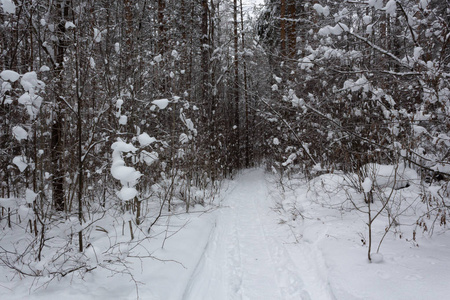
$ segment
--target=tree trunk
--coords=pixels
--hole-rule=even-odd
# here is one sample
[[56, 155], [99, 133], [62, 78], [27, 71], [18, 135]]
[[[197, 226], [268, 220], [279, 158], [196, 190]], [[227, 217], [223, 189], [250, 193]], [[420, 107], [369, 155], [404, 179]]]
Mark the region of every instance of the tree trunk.
[[54, 9], [55, 13], [58, 17], [57, 36], [57, 42], [55, 46], [56, 59], [55, 74], [56, 79], [55, 100], [54, 114], [51, 135], [51, 152], [53, 168], [53, 177], [52, 181], [53, 191], [53, 201], [56, 211], [63, 211], [65, 207], [64, 193], [64, 189], [63, 185], [64, 181], [63, 160], [62, 127], [63, 127], [63, 104], [62, 100], [64, 88], [63, 74], [65, 50], [68, 44], [65, 34], [66, 34], [65, 21], [69, 14], [68, 0], [61, 0], [56, 2]]
[[[250, 148], [249, 127], [249, 103], [247, 72], [247, 68], [246, 59], [243, 59], [244, 94], [245, 108], [245, 166], [246, 168], [250, 167]], [[240, 7], [241, 27], [242, 49], [245, 55], [245, 41], [244, 22], [243, 17], [242, 0], [240, 0]]]
[[288, 14], [287, 35], [287, 56], [290, 61], [294, 60], [296, 52], [296, 43], [297, 35], [296, 28], [297, 22], [296, 11], [296, 7], [295, 0], [288, 0], [288, 4], [287, 8]]
[[159, 33], [158, 40], [158, 54], [162, 54], [167, 51], [166, 50], [167, 46], [166, 31], [166, 25], [165, 14], [166, 4], [165, 0], [158, 0], [158, 16], [157, 14], [158, 20], [158, 26], [159, 30], [158, 35]]
[[233, 12], [234, 28], [234, 92], [234, 114], [233, 137], [234, 135], [233, 144], [234, 168], [239, 169], [240, 167], [240, 157], [239, 153], [240, 149], [240, 130], [239, 107], [239, 100], [240, 96], [239, 89], [239, 75], [238, 42], [238, 33], [237, 4], [237, 0], [234, 0]]
[[281, 47], [280, 52], [282, 57], [286, 57], [287, 53], [286, 40], [286, 0], [281, 0], [280, 7], [280, 33]]

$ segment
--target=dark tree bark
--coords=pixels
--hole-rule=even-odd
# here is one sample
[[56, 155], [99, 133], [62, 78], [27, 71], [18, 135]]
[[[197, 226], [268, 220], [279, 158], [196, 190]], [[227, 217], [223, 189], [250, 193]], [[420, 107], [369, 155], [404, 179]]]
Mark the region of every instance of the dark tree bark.
[[166, 20], [165, 16], [166, 12], [165, 13], [166, 8], [166, 4], [165, 0], [158, 0], [158, 16], [157, 14], [158, 22], [158, 26], [159, 30], [158, 35], [159, 33], [158, 42], [158, 53], [161, 54], [165, 53], [167, 49], [167, 45], [166, 26]]
[[238, 8], [237, 4], [237, 0], [234, 0], [233, 12], [234, 30], [233, 32], [234, 36], [234, 87], [233, 93], [234, 107], [234, 113], [233, 136], [233, 144], [234, 168], [239, 169], [240, 167], [240, 127], [239, 104], [240, 100], [239, 79], [239, 53], [238, 49], [239, 45], [238, 26], [237, 12]]
[[296, 28], [297, 24], [296, 1], [297, 0], [288, 0], [287, 7], [288, 16], [287, 29], [287, 49], [286, 53], [289, 60], [291, 60], [295, 59], [296, 49], [296, 45], [297, 33]]
[[286, 1], [288, 0], [281, 0], [280, 5], [280, 42], [281, 40], [280, 52], [282, 57], [286, 57], [287, 55], [287, 46], [286, 39], [287, 41], [286, 24], [286, 12], [287, 8]]
[[53, 115], [53, 121], [51, 133], [51, 153], [53, 168], [53, 177], [52, 181], [53, 191], [53, 201], [56, 211], [63, 211], [65, 207], [64, 179], [63, 160], [63, 138], [62, 134], [63, 122], [63, 111], [64, 83], [64, 64], [65, 52], [68, 45], [65, 23], [69, 15], [69, 1], [63, 0], [58, 0], [53, 7], [54, 13], [58, 21], [57, 30], [57, 39], [55, 47], [55, 60], [56, 64], [54, 72], [56, 82], [55, 97], [55, 105]]
[[[249, 134], [250, 136], [249, 127], [249, 99], [248, 88], [247, 65], [246, 60], [244, 57], [243, 62], [243, 72], [244, 90], [245, 112], [245, 166], [246, 168], [250, 167], [250, 154], [251, 150], [250, 139]], [[244, 21], [243, 14], [242, 0], [240, 0], [240, 9], [241, 25], [241, 29], [242, 47], [244, 55], [246, 50], [245, 45], [246, 47], [245, 40]]]

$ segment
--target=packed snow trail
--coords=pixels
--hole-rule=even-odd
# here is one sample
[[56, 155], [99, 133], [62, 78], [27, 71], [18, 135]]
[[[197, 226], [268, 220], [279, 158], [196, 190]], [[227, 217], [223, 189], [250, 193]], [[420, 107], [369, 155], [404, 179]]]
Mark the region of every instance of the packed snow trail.
[[[244, 300], [275, 299], [334, 299], [330, 295], [327, 282], [322, 282], [323, 276], [320, 276], [320, 267], [315, 263], [316, 259], [309, 246], [305, 248], [298, 244], [286, 245], [280, 230], [286, 231], [286, 227], [282, 227], [278, 222], [276, 214], [271, 209], [272, 203], [270, 199], [266, 181], [262, 170], [252, 170], [238, 177], [236, 186], [224, 200], [208, 243], [200, 260], [188, 283], [183, 296], [183, 300], [197, 300], [206, 299], [225, 300], [240, 299]], [[295, 260], [291, 256], [292, 251], [287, 248], [295, 248], [294, 254]], [[305, 286], [305, 282], [312, 282], [309, 287]]]

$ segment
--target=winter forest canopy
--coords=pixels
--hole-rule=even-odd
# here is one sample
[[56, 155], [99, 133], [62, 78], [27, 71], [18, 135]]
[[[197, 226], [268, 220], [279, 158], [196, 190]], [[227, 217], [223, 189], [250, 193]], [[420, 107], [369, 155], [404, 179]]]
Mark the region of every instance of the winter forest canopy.
[[[57, 277], [86, 272], [107, 265], [119, 266], [143, 240], [151, 238], [151, 230], [163, 213], [210, 203], [215, 196], [223, 179], [232, 177], [241, 169], [260, 166], [283, 177], [301, 173], [308, 179], [327, 173], [354, 174], [351, 181], [370, 207], [379, 182], [370, 174], [377, 165], [394, 173], [392, 190], [410, 185], [413, 176], [422, 190], [421, 198], [430, 208], [427, 217], [446, 227], [450, 204], [450, 0], [279, 0], [269, 0], [255, 8], [241, 0], [68, 0], [36, 1], [0, 0], [0, 225], [0, 264], [24, 276], [46, 276]], [[98, 235], [109, 231], [102, 222], [106, 219], [113, 220], [124, 236], [103, 250], [101, 262], [91, 254], [93, 241]], [[428, 226], [422, 215], [417, 215], [418, 226]], [[401, 170], [409, 173], [408, 178], [397, 177]]]

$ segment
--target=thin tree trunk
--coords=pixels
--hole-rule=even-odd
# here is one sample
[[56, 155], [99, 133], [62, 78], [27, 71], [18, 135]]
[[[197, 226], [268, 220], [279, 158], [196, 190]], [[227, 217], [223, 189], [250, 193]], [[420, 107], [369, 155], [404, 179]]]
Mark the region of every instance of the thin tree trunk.
[[[249, 126], [249, 104], [248, 87], [247, 68], [246, 59], [243, 59], [243, 68], [244, 86], [244, 90], [245, 112], [245, 166], [246, 168], [250, 167], [250, 149]], [[241, 27], [242, 49], [245, 55], [245, 39], [244, 24], [243, 17], [242, 0], [240, 0], [240, 7]]]
[[[211, 84], [212, 92], [210, 92], [209, 101], [210, 104], [208, 120], [209, 124], [209, 149], [209, 174], [210, 178], [214, 181], [217, 176], [217, 171], [218, 167], [217, 160], [217, 134], [216, 126], [217, 128], [216, 120], [217, 98], [216, 79], [214, 70], [211, 70], [209, 83]], [[210, 5], [209, 30], [209, 43], [210, 49], [208, 59], [211, 57], [211, 49], [215, 48], [214, 42], [214, 38], [215, 32], [214, 33], [215, 25], [214, 23], [215, 19], [216, 8], [214, 4], [214, 0], [210, 0]], [[210, 68], [213, 68], [210, 63]]]
[[[78, 109], [77, 110], [77, 120], [78, 150], [78, 156], [77, 158], [78, 168], [78, 216], [80, 227], [83, 223], [83, 202], [82, 204], [83, 196], [83, 185], [84, 181], [83, 172], [84, 172], [83, 165], [82, 140], [82, 108], [83, 102], [81, 97], [81, 93], [79, 83], [80, 79], [79, 60], [79, 46], [78, 42], [76, 44], [76, 58], [75, 62], [76, 74], [76, 96]], [[79, 252], [83, 252], [83, 233], [81, 229], [78, 233], [79, 245]], [[74, 34], [75, 39], [73, 40], [78, 41], [76, 30]]]
[[286, 45], [286, 0], [281, 0], [280, 7], [280, 32], [281, 48], [280, 52], [282, 57], [286, 57], [287, 52], [286, 49], [287, 48]]
[[296, 41], [297, 37], [296, 26], [297, 22], [296, 17], [296, 7], [295, 0], [288, 0], [288, 4], [287, 8], [288, 14], [287, 38], [288, 42], [287, 43], [287, 55], [290, 61], [291, 61], [295, 58], [296, 50]]
[[233, 138], [234, 149], [233, 153], [234, 157], [234, 167], [239, 170], [240, 166], [240, 157], [239, 153], [240, 149], [240, 129], [239, 106], [239, 100], [240, 96], [239, 89], [239, 75], [238, 42], [239, 38], [238, 35], [237, 2], [237, 0], [234, 0], [233, 12], [234, 28], [234, 106], [234, 119], [233, 132], [234, 140]]
[[208, 37], [208, 0], [202, 0], [201, 31], [201, 60], [202, 78], [201, 87], [202, 99], [202, 103], [206, 104], [208, 99], [208, 84], [209, 60]]
[[166, 50], [167, 45], [166, 34], [165, 12], [166, 6], [165, 0], [158, 0], [158, 16], [157, 14], [158, 20], [159, 35], [158, 40], [158, 54], [162, 54], [167, 51]]
[[57, 30], [56, 59], [55, 74], [57, 83], [56, 84], [55, 107], [54, 116], [51, 133], [51, 152], [53, 167], [53, 177], [52, 181], [53, 189], [53, 201], [56, 211], [63, 211], [65, 206], [63, 185], [64, 175], [62, 163], [63, 159], [62, 130], [63, 120], [62, 99], [64, 86], [63, 83], [63, 66], [66, 47], [67, 47], [65, 21], [68, 16], [69, 12], [68, 2], [65, 0], [61, 0], [56, 3], [55, 12], [56, 15], [60, 15]]

